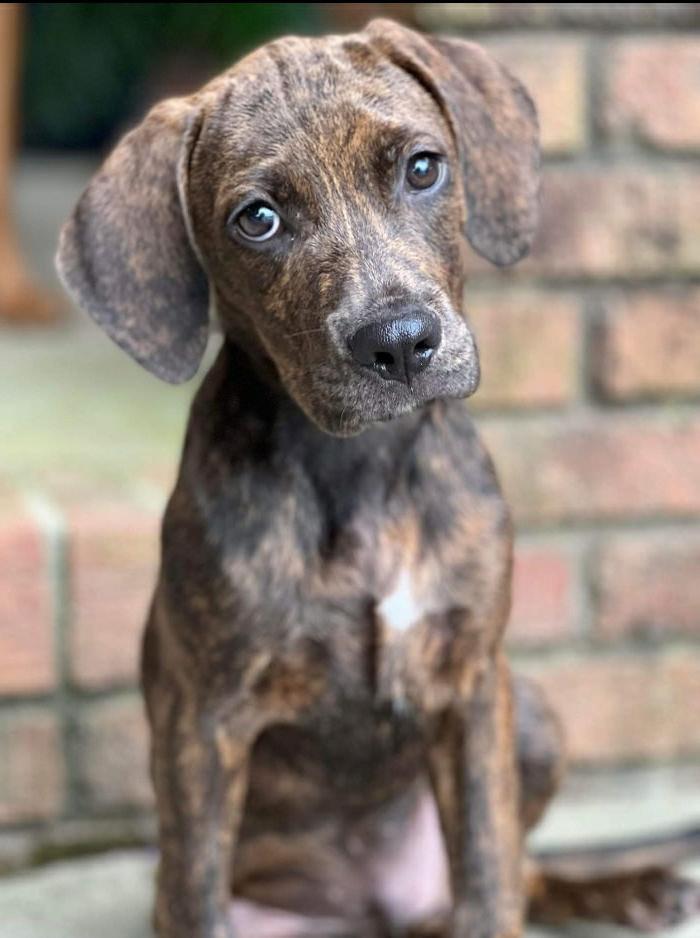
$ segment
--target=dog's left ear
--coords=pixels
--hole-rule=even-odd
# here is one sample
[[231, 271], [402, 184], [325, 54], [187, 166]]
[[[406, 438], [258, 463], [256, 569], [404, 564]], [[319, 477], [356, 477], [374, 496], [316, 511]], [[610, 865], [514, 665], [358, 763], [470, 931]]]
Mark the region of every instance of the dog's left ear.
[[452, 130], [461, 162], [468, 209], [466, 235], [476, 251], [496, 265], [512, 264], [527, 254], [536, 230], [539, 192], [539, 161], [538, 125], [535, 107], [523, 86], [480, 46], [460, 39], [423, 36], [392, 21], [376, 19], [365, 29], [371, 43], [391, 61], [415, 78], [437, 101]]

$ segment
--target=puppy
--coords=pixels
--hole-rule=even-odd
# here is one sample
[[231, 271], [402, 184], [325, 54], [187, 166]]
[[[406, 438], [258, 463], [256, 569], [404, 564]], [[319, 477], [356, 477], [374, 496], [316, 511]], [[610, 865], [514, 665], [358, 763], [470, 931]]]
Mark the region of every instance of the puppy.
[[205, 348], [211, 307], [223, 330], [223, 345], [192, 406], [179, 476], [164, 518], [160, 572], [143, 643], [143, 684], [150, 726], [161, 852], [155, 920], [160, 938], [226, 938], [237, 936], [439, 934], [460, 938], [515, 938], [521, 934], [525, 902], [522, 832], [539, 817], [561, 771], [558, 724], [532, 686], [513, 685], [501, 646], [510, 597], [511, 524], [493, 469], [463, 404], [480, 380], [477, 349], [463, 310], [463, 238], [495, 265], [513, 264], [527, 252], [536, 227], [539, 158], [536, 112], [522, 85], [476, 45], [457, 39], [426, 38], [389, 21], [375, 21], [357, 35], [271, 42], [189, 97], [162, 102], [119, 144], [90, 184], [62, 233], [57, 263], [67, 288], [110, 337], [147, 369], [168, 382], [183, 382], [196, 372]]

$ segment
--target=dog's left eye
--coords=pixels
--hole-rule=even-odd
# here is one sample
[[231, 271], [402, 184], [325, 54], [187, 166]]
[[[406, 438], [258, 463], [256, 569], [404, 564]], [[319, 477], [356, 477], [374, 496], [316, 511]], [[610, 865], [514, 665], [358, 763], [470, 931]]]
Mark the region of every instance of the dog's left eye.
[[281, 222], [280, 216], [271, 206], [264, 202], [258, 201], [250, 204], [235, 216], [233, 223], [240, 234], [247, 240], [257, 242], [265, 241], [273, 237], [279, 229]]
[[415, 190], [427, 190], [435, 187], [442, 177], [443, 172], [441, 158], [435, 154], [427, 152], [423, 152], [412, 156], [408, 162], [406, 173], [406, 180], [409, 187]]

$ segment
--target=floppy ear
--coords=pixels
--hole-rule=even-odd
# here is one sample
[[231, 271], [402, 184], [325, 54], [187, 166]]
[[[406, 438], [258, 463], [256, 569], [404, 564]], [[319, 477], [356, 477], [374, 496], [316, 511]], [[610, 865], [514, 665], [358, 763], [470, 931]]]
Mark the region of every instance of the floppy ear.
[[522, 85], [478, 45], [456, 38], [425, 37], [388, 20], [376, 20], [369, 24], [367, 32], [375, 46], [395, 64], [416, 78], [437, 101], [450, 125], [460, 158], [468, 207], [466, 235], [475, 250], [493, 263], [503, 265], [514, 263], [528, 252], [537, 226], [539, 182], [539, 153], [537, 116], [533, 103]]
[[208, 285], [206, 275], [195, 255], [188, 229], [186, 192], [189, 155], [199, 133], [200, 117], [188, 99], [173, 99], [156, 106], [137, 128], [124, 137], [92, 180], [61, 232], [56, 263], [61, 279], [71, 295], [118, 344], [148, 370], [164, 380], [177, 384], [191, 377], [199, 366], [206, 344], [208, 324]]

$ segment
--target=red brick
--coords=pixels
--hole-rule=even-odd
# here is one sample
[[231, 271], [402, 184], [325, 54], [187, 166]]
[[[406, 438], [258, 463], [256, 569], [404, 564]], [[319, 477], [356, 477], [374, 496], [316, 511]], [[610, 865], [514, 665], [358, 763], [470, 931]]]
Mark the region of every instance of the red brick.
[[45, 540], [37, 523], [19, 500], [8, 494], [0, 499], [0, 694], [12, 695], [43, 692], [53, 689], [56, 680], [53, 641], [52, 606]]
[[700, 240], [697, 236], [697, 219], [700, 215], [700, 172], [696, 170], [666, 168], [658, 173], [648, 170], [611, 170], [553, 171], [546, 176], [541, 231], [533, 252], [533, 268], [554, 276], [583, 275], [598, 277], [693, 273], [700, 270]]
[[519, 666], [518, 670], [525, 671], [541, 685], [557, 713], [562, 717], [570, 757], [574, 763], [608, 763], [647, 760], [663, 760], [700, 755], [700, 723], [697, 704], [700, 699], [700, 651], [642, 656], [614, 656], [567, 659], [550, 658], [542, 662]]
[[479, 422], [517, 520], [522, 523], [545, 523], [599, 519], [700, 516], [700, 418], [619, 416], [596, 415], [589, 417], [496, 419], [482, 418]]
[[17, 823], [54, 818], [61, 811], [64, 799], [64, 776], [59, 729], [55, 715], [50, 712], [31, 709], [7, 711], [0, 715], [0, 823]]
[[578, 300], [570, 295], [521, 290], [515, 291], [471, 292], [467, 289], [466, 308], [477, 339], [481, 364], [481, 382], [479, 390], [471, 402], [475, 408], [547, 406], [564, 404], [575, 396], [578, 380], [579, 315]]
[[618, 535], [602, 546], [598, 560], [596, 590], [598, 596], [597, 633], [610, 641], [625, 638], [660, 639], [674, 634], [700, 638], [700, 527], [686, 528], [669, 529], [656, 533]]
[[516, 545], [513, 581], [513, 605], [507, 633], [509, 642], [514, 646], [540, 645], [557, 643], [571, 636], [575, 629], [575, 607], [576, 573], [575, 559], [570, 548], [561, 546], [533, 544], [523, 545]]
[[80, 785], [87, 807], [91, 810], [150, 806], [153, 800], [148, 768], [148, 737], [143, 704], [139, 698], [120, 698], [84, 704], [79, 718], [77, 738], [78, 742], [77, 760]]
[[79, 685], [92, 688], [121, 684], [133, 684], [137, 679], [141, 637], [157, 571], [159, 516], [125, 500], [102, 501], [96, 500], [66, 510], [70, 544], [71, 605], [70, 652], [72, 678]]
[[577, 151], [586, 144], [587, 115], [585, 90], [586, 82], [585, 47], [581, 40], [549, 34], [530, 35], [502, 38], [484, 43], [494, 56], [514, 74], [526, 87], [536, 104], [539, 118], [542, 148], [547, 154], [562, 154]]
[[631, 400], [650, 397], [681, 396], [700, 396], [700, 288], [677, 288], [672, 290], [648, 290], [610, 296], [606, 302], [598, 333], [592, 369], [596, 385], [605, 397], [614, 400]]
[[[555, 280], [586, 277], [601, 279], [688, 275], [700, 273], [700, 243], [697, 220], [700, 215], [700, 172], [693, 167], [667, 164], [657, 169], [612, 167], [608, 168], [548, 167], [543, 174], [541, 222], [530, 257], [513, 268], [510, 277], [547, 277]], [[468, 264], [473, 275], [493, 275], [493, 268], [471, 252], [467, 252]]]
[[700, 143], [700, 37], [665, 36], [661, 38], [642, 38], [626, 39], [613, 45], [609, 54], [609, 77], [608, 94], [603, 116], [604, 125], [610, 133], [625, 137], [635, 137], [658, 148], [672, 150], [699, 149]]

